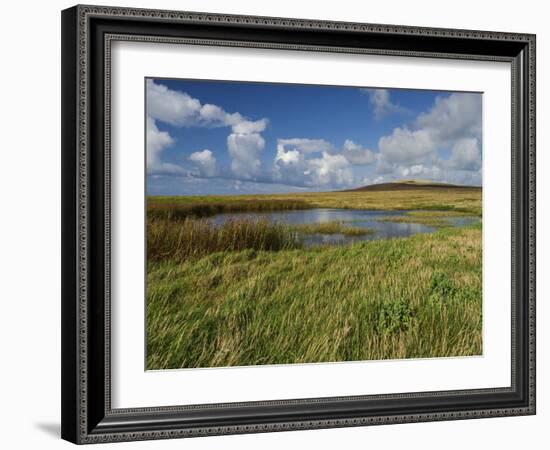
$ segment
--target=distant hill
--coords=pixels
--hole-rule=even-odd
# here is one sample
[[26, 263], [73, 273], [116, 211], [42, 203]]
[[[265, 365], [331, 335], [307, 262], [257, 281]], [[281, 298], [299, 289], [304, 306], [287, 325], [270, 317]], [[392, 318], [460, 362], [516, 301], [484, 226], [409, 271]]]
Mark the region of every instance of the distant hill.
[[346, 192], [380, 191], [414, 190], [430, 190], [453, 189], [480, 191], [482, 188], [478, 186], [473, 186], [459, 185], [436, 182], [429, 180], [419, 180], [414, 179], [410, 180], [401, 180], [397, 181], [370, 185], [348, 190]]

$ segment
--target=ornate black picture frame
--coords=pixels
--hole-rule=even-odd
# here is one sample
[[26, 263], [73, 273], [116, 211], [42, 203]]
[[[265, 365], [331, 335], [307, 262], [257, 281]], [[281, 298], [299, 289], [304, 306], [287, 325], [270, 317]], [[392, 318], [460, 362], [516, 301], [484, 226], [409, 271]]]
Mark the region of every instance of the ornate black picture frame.
[[[244, 16], [90, 6], [76, 6], [62, 12], [62, 437], [76, 444], [322, 428], [535, 414], [535, 35], [524, 34]], [[110, 44], [117, 40], [243, 47], [371, 54], [510, 62], [512, 69], [512, 193], [512, 325], [511, 386], [484, 389], [251, 402], [128, 409], [111, 408], [110, 297], [110, 115]]]

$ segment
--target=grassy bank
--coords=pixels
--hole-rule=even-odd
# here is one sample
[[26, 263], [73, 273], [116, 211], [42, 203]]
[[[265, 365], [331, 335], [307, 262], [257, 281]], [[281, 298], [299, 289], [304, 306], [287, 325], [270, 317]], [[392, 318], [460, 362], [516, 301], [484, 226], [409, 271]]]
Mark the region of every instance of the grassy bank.
[[203, 217], [222, 212], [253, 211], [273, 211], [314, 208], [340, 208], [386, 210], [425, 210], [481, 216], [481, 207], [482, 191], [466, 192], [460, 189], [427, 190], [418, 190], [371, 192], [333, 192], [299, 193], [270, 195], [228, 196], [206, 196], [166, 197], [154, 196], [148, 197], [148, 215], [156, 217], [170, 215], [174, 217], [185, 217], [192, 215]]
[[297, 210], [302, 210], [315, 207], [302, 199], [282, 198], [275, 198], [237, 197], [149, 197], [147, 203], [147, 213], [149, 218], [179, 220], [191, 217], [206, 217], [222, 213], [247, 212], [263, 212]]
[[435, 210], [431, 211], [411, 211], [401, 216], [387, 216], [376, 219], [380, 221], [399, 223], [411, 223], [424, 225], [438, 228], [445, 227], [452, 227], [452, 219], [459, 218], [469, 218], [473, 217], [469, 213], [454, 211], [440, 211]]
[[481, 354], [482, 307], [481, 298], [481, 229], [479, 224], [462, 228], [443, 228], [432, 234], [417, 235], [406, 239], [372, 241], [348, 246], [311, 249], [269, 251], [247, 250], [239, 251], [223, 250], [185, 262], [167, 258], [148, 263], [147, 316], [147, 369], [293, 363], [472, 355]]

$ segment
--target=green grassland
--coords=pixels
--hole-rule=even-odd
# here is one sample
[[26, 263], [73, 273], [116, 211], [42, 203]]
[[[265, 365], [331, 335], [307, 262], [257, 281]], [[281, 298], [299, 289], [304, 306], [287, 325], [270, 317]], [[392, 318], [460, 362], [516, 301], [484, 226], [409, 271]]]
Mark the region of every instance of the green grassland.
[[258, 195], [225, 196], [153, 197], [148, 197], [148, 213], [150, 217], [185, 217], [190, 215], [199, 216], [206, 216], [223, 212], [250, 211], [270, 211], [312, 208], [345, 208], [383, 210], [424, 210], [447, 211], [477, 215], [481, 216], [481, 190], [445, 189], [420, 190], [358, 192], [360, 191], [339, 192], [305, 193]]
[[[257, 196], [179, 197], [148, 197], [147, 257], [147, 369], [232, 366], [476, 355], [482, 354], [482, 261], [481, 222], [458, 228], [450, 227], [443, 218], [458, 215], [481, 216], [481, 191], [444, 189], [427, 191], [347, 192]], [[341, 246], [304, 247], [295, 233], [316, 231], [258, 220], [229, 221], [221, 226], [209, 226], [204, 217], [220, 212], [302, 209], [314, 207], [394, 210], [399, 209], [416, 210], [399, 219], [440, 225], [436, 232], [397, 239], [368, 241]], [[322, 233], [338, 232], [340, 224], [331, 222]]]

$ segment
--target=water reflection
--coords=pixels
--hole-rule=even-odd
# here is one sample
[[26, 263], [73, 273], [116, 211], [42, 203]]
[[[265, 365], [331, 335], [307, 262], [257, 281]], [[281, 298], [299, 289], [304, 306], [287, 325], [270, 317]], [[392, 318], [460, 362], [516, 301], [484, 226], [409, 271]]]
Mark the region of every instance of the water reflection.
[[[341, 222], [343, 226], [367, 228], [372, 233], [351, 236], [340, 234], [331, 234], [313, 233], [305, 235], [304, 242], [307, 246], [316, 245], [339, 245], [363, 241], [382, 239], [405, 237], [420, 233], [428, 233], [436, 231], [436, 227], [416, 223], [398, 222], [391, 222], [379, 220], [384, 217], [397, 217], [404, 216], [408, 211], [380, 211], [368, 210], [319, 208], [315, 209], [288, 211], [266, 212], [252, 213], [248, 212], [242, 213], [226, 213], [213, 216], [210, 220], [216, 224], [221, 224], [229, 220], [242, 219], [250, 219], [254, 220], [265, 219], [271, 222], [277, 222], [295, 225], [334, 222]], [[474, 217], [464, 217], [444, 217], [452, 226], [464, 226], [479, 220]]]

